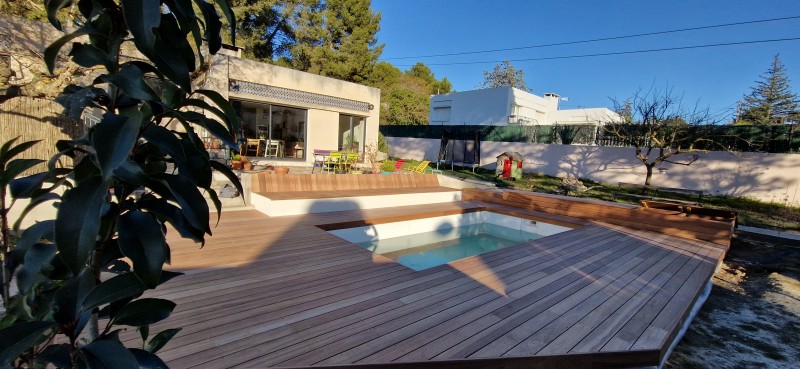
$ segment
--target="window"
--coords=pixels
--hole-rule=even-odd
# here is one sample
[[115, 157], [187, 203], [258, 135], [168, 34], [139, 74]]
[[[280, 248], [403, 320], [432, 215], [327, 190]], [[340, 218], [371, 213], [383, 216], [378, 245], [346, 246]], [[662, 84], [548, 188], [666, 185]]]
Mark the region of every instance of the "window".
[[339, 117], [339, 123], [338, 146], [339, 150], [354, 152], [363, 152], [366, 129], [366, 118], [341, 114]]
[[267, 157], [284, 158], [294, 158], [303, 159], [305, 155], [305, 146], [307, 110], [283, 106], [242, 102], [238, 101], [236, 105], [242, 106], [238, 110], [240, 114], [240, 122], [243, 139], [262, 139], [262, 155]]

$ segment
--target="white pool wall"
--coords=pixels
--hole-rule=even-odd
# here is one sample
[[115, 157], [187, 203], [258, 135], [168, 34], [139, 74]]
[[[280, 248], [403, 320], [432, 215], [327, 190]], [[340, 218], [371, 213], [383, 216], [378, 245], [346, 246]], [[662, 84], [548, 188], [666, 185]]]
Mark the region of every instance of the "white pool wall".
[[[569, 230], [570, 228], [486, 211], [482, 211], [406, 221], [335, 230], [329, 232], [350, 242], [357, 243], [368, 242], [380, 239], [385, 239], [430, 232], [437, 232], [437, 241], [457, 238], [460, 234], [452, 228], [481, 223], [491, 224], [522, 231], [547, 236]], [[419, 240], [422, 244], [425, 240]]]

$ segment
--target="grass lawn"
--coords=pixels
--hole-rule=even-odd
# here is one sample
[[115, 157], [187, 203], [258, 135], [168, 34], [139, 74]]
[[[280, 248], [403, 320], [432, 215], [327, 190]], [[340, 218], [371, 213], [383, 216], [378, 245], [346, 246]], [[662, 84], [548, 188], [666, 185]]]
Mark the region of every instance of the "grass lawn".
[[[739, 224], [756, 227], [785, 231], [800, 232], [800, 207], [789, 206], [784, 204], [764, 202], [749, 198], [722, 196], [703, 196], [701, 204], [705, 207], [738, 212]], [[493, 182], [499, 186], [523, 190], [555, 194], [563, 194], [560, 178], [537, 174], [525, 173], [523, 179], [514, 181], [506, 180], [496, 180], [494, 171], [477, 168], [474, 173], [469, 169], [443, 170], [445, 175], [466, 179], [472, 179]], [[584, 192], [569, 192], [570, 196], [589, 198], [611, 201], [617, 201], [632, 204], [638, 204], [638, 200], [625, 198], [613, 200], [613, 192], [625, 192], [636, 194], [637, 190], [621, 190], [616, 186], [599, 183], [588, 180], [581, 180], [589, 190]], [[669, 197], [678, 200], [696, 201], [695, 197], [676, 194], [666, 194], [660, 193], [658, 197]], [[406, 161], [405, 168], [418, 164], [418, 161]], [[395, 162], [391, 161], [392, 169]]]

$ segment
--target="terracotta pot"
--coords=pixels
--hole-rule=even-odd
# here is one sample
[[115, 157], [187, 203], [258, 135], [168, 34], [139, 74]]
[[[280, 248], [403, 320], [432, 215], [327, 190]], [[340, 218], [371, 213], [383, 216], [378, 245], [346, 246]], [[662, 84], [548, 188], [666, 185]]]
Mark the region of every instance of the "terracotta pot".
[[252, 170], [253, 164], [252, 162], [244, 162], [243, 165], [243, 169], [247, 171], [248, 171]]
[[288, 174], [289, 172], [289, 168], [287, 167], [276, 167], [274, 170], [275, 174]]
[[243, 166], [241, 161], [231, 161], [231, 165], [232, 169], [237, 170], [241, 170]]

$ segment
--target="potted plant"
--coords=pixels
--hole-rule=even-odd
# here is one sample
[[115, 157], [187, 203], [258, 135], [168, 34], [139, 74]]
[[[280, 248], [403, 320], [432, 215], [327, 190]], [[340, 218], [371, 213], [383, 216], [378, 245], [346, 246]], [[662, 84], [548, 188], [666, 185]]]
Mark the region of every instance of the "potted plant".
[[289, 168], [287, 167], [280, 166], [276, 166], [274, 170], [274, 173], [277, 174], [288, 174], [289, 172]]
[[241, 170], [243, 166], [242, 165], [241, 156], [238, 154], [233, 154], [231, 158], [231, 165], [232, 169], [237, 170]]
[[253, 164], [253, 163], [248, 160], [246, 156], [242, 156], [241, 159], [242, 165], [244, 170], [248, 171], [252, 170]]

